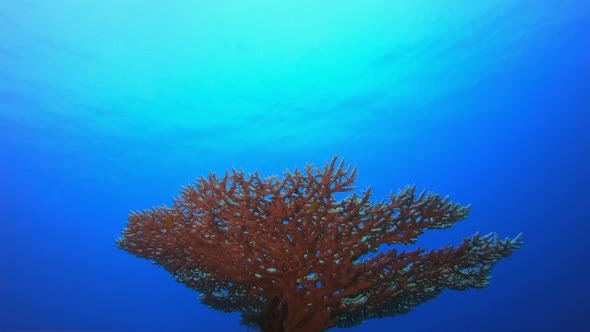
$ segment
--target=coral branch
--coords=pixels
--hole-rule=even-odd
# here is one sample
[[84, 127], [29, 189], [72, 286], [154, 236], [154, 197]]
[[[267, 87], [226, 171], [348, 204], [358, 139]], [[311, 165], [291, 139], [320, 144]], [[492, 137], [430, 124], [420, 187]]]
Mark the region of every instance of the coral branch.
[[[130, 214], [128, 223], [117, 243], [120, 248], [140, 257], [149, 259], [168, 270], [176, 280], [201, 293], [200, 301], [218, 310], [243, 312], [242, 323], [266, 331], [322, 331], [333, 326], [350, 327], [370, 318], [389, 316], [407, 312], [419, 304], [433, 298], [446, 288], [460, 290], [485, 287], [491, 268], [497, 261], [510, 255], [522, 243], [520, 235], [513, 239], [500, 239], [494, 234], [483, 236], [476, 234], [457, 246], [428, 251], [420, 248], [410, 251], [398, 251], [399, 246], [415, 243], [418, 236], [428, 229], [444, 229], [467, 217], [469, 209], [428, 191], [417, 194], [414, 186], [407, 187], [379, 202], [370, 202], [370, 189], [341, 198], [342, 193], [352, 191], [357, 167], [346, 166], [335, 157], [320, 169], [308, 164], [300, 171], [286, 172], [282, 178], [274, 176], [262, 179], [258, 173], [247, 175], [234, 169], [219, 178], [213, 174], [197, 179], [193, 185], [183, 187], [171, 207], [160, 207]], [[376, 252], [383, 243], [391, 249], [385, 252]]]

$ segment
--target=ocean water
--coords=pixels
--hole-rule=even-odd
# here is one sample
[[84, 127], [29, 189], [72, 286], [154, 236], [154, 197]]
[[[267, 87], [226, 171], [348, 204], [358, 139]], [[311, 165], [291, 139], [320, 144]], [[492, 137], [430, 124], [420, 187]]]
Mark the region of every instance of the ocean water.
[[114, 242], [126, 224], [128, 212], [171, 203], [181, 187], [210, 172], [221, 174], [232, 167], [267, 176], [312, 163], [319, 165], [337, 155], [358, 168], [357, 190], [371, 186], [374, 201], [410, 183], [472, 206], [470, 216], [450, 229], [426, 232], [417, 243], [427, 248], [454, 245], [475, 232], [495, 232], [506, 238], [523, 232], [524, 246], [494, 267], [489, 286], [480, 290], [447, 291], [406, 314], [363, 322], [347, 331], [466, 331], [585, 331], [590, 329], [589, 309], [590, 151], [590, 3], [581, 0], [313, 1], [251, 1], [25, 0], [0, 2], [0, 331], [246, 331], [238, 313], [227, 314], [212, 310], [198, 301], [198, 293], [174, 281], [163, 268], [118, 249]]

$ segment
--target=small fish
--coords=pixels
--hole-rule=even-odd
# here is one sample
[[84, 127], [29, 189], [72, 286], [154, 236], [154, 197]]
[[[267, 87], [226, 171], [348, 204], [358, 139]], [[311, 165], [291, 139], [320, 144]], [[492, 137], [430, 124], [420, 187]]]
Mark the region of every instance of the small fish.
[[312, 202], [307, 205], [308, 209], [310, 212], [314, 212], [318, 211], [321, 206], [322, 206], [321, 203], [317, 202]]
[[165, 227], [165, 228], [170, 229], [173, 227], [173, 220], [171, 216], [170, 215], [166, 215], [163, 219], [163, 223]]

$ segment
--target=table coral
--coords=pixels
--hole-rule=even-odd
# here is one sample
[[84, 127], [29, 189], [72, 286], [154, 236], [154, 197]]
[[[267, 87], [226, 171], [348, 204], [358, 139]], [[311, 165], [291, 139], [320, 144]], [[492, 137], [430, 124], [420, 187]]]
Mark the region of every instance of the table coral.
[[307, 164], [302, 171], [285, 172], [283, 177], [274, 176], [263, 178], [256, 172], [247, 176], [241, 171], [232, 170], [221, 177], [210, 174], [183, 188], [171, 207], [164, 206], [130, 214], [122, 236], [116, 243], [122, 249], [162, 266], [179, 282], [199, 292], [201, 302], [213, 308], [227, 312], [241, 311], [243, 324], [265, 331], [323, 331], [331, 327], [350, 327], [370, 318], [392, 316], [409, 311], [419, 304], [433, 298], [445, 289], [462, 290], [487, 286], [491, 267], [521, 245], [521, 235], [511, 239], [500, 239], [496, 234], [476, 234], [464, 240], [457, 246], [428, 251], [421, 248], [403, 251], [403, 245], [413, 244], [425, 230], [446, 228], [467, 217], [469, 209], [431, 192], [417, 193], [414, 186], [407, 187], [381, 201], [370, 201], [370, 187], [360, 193], [352, 193], [357, 167], [346, 166], [335, 157], [320, 168]]

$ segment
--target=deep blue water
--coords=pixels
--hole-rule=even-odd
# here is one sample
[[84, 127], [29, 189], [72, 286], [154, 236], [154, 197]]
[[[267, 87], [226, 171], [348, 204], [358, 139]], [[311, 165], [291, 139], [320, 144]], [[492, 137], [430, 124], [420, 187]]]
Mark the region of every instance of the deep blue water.
[[490, 285], [483, 290], [447, 291], [405, 315], [368, 321], [348, 331], [582, 331], [590, 329], [589, 309], [590, 159], [590, 6], [585, 0], [443, 1], [171, 1], [106, 0], [100, 2], [57, 0], [53, 1], [5, 1], [0, 4], [0, 267], [0, 331], [63, 330], [139, 331], [247, 331], [238, 323], [239, 315], [218, 313], [199, 303], [198, 294], [173, 280], [163, 269], [118, 249], [114, 244], [130, 212], [170, 203], [180, 187], [211, 171], [220, 173], [231, 167], [272, 175], [311, 162], [319, 165], [337, 154], [358, 167], [358, 189], [372, 185], [375, 200], [409, 183], [472, 205], [471, 216], [451, 229], [426, 233], [417, 244], [432, 248], [454, 244], [475, 232], [497, 232], [503, 237], [524, 233], [524, 246], [494, 267]]

